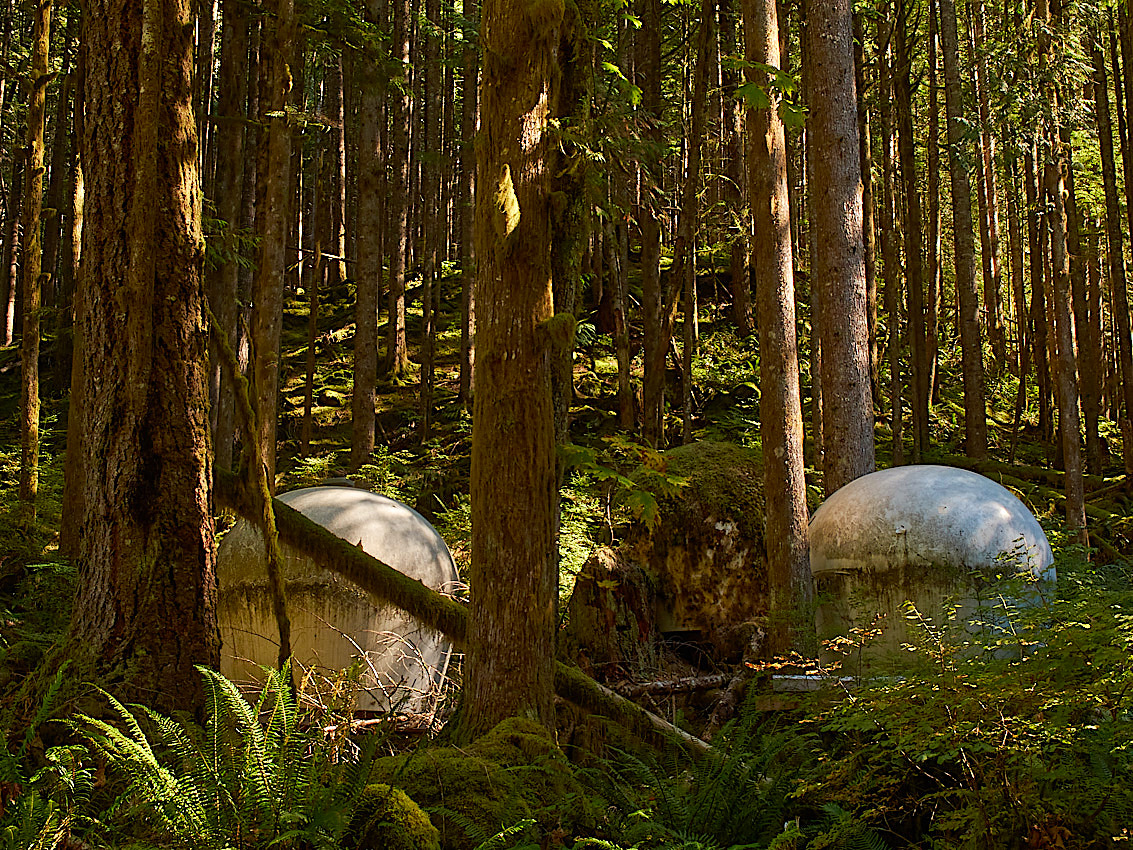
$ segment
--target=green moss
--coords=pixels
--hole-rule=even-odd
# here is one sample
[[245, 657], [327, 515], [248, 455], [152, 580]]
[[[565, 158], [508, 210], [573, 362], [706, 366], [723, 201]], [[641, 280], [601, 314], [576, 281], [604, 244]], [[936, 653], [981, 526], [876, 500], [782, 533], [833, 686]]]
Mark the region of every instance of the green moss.
[[688, 483], [677, 498], [670, 500], [669, 507], [678, 510], [692, 498], [699, 506], [699, 515], [733, 520], [746, 535], [761, 539], [765, 512], [763, 488], [762, 456], [759, 451], [731, 443], [707, 441], [699, 441], [664, 452], [667, 473], [688, 479]]
[[494, 207], [493, 226], [497, 240], [503, 244], [519, 224], [521, 213], [512, 178], [509, 165], [505, 163], [502, 168], [497, 184], [494, 200]]
[[385, 784], [378, 783], [367, 786], [349, 831], [355, 838], [357, 850], [440, 850], [439, 833], [427, 814], [402, 790]]
[[400, 786], [432, 816], [440, 832], [440, 846], [446, 850], [470, 850], [488, 838], [528, 817], [545, 829], [586, 824], [582, 788], [549, 733], [539, 723], [521, 718], [510, 718], [464, 748], [439, 747], [382, 759], [375, 763], [373, 778]]

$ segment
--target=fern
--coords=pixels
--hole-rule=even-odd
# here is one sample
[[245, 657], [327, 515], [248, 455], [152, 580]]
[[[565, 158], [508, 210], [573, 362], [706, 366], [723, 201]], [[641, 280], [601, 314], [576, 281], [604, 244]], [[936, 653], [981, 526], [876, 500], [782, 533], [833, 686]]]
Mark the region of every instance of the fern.
[[75, 824], [86, 822], [85, 811], [93, 782], [91, 772], [82, 766], [75, 747], [52, 747], [44, 755], [46, 764], [30, 776], [24, 767], [31, 744], [54, 709], [70, 662], [62, 664], [47, 689], [15, 752], [11, 751], [9, 742], [15, 709], [10, 707], [3, 717], [4, 734], [0, 739], [0, 850], [50, 850], [61, 845], [68, 838]]
[[[276, 846], [334, 847], [342, 836], [359, 801], [378, 742], [376, 738], [359, 749], [359, 761], [329, 759], [320, 725], [302, 726], [288, 671], [267, 671], [266, 684], [253, 705], [248, 703], [231, 682], [211, 669], [198, 668], [205, 682], [207, 717], [204, 727], [170, 719], [139, 705], [128, 708], [105, 694], [115, 716], [115, 723], [80, 715], [74, 724], [124, 778], [128, 787], [102, 817], [112, 834], [169, 846], [221, 850]], [[153, 729], [148, 736], [142, 728], [141, 718]]]
[[673, 849], [765, 847], [781, 830], [788, 806], [788, 796], [801, 772], [813, 759], [811, 738], [793, 729], [781, 730], [764, 728], [760, 714], [749, 704], [736, 720], [724, 727], [714, 740], [715, 755], [694, 760], [674, 755], [616, 753], [611, 764], [595, 775], [595, 785], [619, 820], [613, 826], [615, 838], [626, 844], [642, 843]]

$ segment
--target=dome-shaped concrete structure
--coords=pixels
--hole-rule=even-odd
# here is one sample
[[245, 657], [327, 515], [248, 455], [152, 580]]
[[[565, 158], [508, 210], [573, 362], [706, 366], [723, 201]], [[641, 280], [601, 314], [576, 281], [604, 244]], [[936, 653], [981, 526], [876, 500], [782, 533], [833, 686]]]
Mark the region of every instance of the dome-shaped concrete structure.
[[[357, 586], [282, 545], [293, 654], [298, 664], [336, 671], [364, 658], [363, 691], [357, 695], [359, 710], [380, 710], [402, 707], [421, 711], [425, 698], [436, 691], [447, 670], [451, 649], [449, 642], [434, 631], [425, 628], [399, 609], [377, 603]], [[281, 493], [280, 500], [377, 559], [436, 590], [450, 590], [459, 579], [450, 551], [433, 526], [412, 508], [384, 496], [349, 486], [323, 486]], [[274, 666], [278, 652], [278, 635], [267, 578], [262, 534], [250, 523], [241, 519], [223, 539], [218, 550], [219, 618], [222, 640], [221, 673], [236, 681], [260, 678], [259, 665]]]
[[[998, 591], [992, 592], [989, 585], [999, 577], [1014, 577], [1022, 571], [1043, 582], [1055, 580], [1052, 551], [1037, 520], [1017, 497], [996, 482], [971, 471], [944, 466], [912, 465], [879, 471], [856, 479], [836, 492], [816, 511], [810, 525], [810, 549], [817, 601], [816, 624], [821, 640], [849, 633], [850, 629], [868, 627], [878, 613], [884, 615], [884, 633], [876, 648], [882, 652], [896, 650], [907, 640], [904, 604], [911, 600], [922, 614], [939, 622], [943, 606], [950, 601], [957, 603], [960, 623], [975, 618], [979, 607], [998, 601]], [[1015, 604], [1033, 604], [1038, 593], [1024, 591], [1012, 597]]]

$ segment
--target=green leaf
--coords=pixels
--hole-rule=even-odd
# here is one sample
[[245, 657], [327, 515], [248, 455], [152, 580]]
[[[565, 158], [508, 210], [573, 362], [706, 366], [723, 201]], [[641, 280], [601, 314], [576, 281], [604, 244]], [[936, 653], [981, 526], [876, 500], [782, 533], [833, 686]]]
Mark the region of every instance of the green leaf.
[[737, 88], [737, 92], [742, 98], [747, 106], [753, 109], [765, 109], [771, 107], [771, 102], [768, 93], [762, 86], [755, 82], [747, 82]]

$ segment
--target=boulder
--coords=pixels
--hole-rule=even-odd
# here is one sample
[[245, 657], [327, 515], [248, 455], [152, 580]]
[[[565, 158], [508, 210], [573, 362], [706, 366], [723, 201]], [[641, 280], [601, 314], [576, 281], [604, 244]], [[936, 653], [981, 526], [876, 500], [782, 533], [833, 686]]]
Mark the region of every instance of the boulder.
[[817, 510], [810, 524], [810, 552], [817, 600], [816, 625], [820, 639], [829, 639], [877, 624], [884, 631], [867, 655], [874, 661], [890, 656], [911, 638], [905, 608], [907, 601], [939, 626], [946, 607], [955, 603], [957, 623], [994, 620], [1002, 607], [1003, 579], [1011, 579], [1008, 601], [1014, 605], [1035, 605], [1045, 583], [1055, 581], [1052, 551], [1040, 525], [1020, 500], [1000, 484], [968, 470], [932, 465], [912, 465], [883, 470], [858, 478], [833, 494]]
[[568, 658], [601, 679], [650, 675], [657, 670], [658, 638], [690, 648], [699, 660], [738, 661], [759, 631], [759, 621], [767, 614], [766, 559], [761, 454], [733, 444], [704, 441], [675, 448], [660, 455], [657, 468], [637, 479], [643, 489], [650, 488], [649, 475], [661, 474], [684, 482], [677, 493], [659, 497], [655, 522], [637, 521], [626, 530], [624, 540], [616, 550], [600, 549], [591, 556], [577, 578], [569, 608], [569, 624], [559, 643]]
[[[378, 603], [359, 588], [283, 544], [282, 549], [294, 658], [302, 667], [315, 667], [330, 676], [362, 659], [362, 689], [358, 694], [357, 709], [372, 711], [398, 709], [416, 712], [426, 710], [446, 674], [452, 647], [442, 636], [425, 628], [397, 608]], [[449, 548], [431, 524], [411, 508], [384, 496], [350, 486], [323, 486], [292, 491], [279, 496], [280, 500], [377, 559], [436, 590], [449, 591], [459, 579]], [[259, 665], [275, 665], [279, 640], [267, 578], [262, 535], [254, 525], [241, 519], [223, 539], [218, 549], [219, 619], [222, 641], [221, 673], [236, 682], [260, 678]]]

